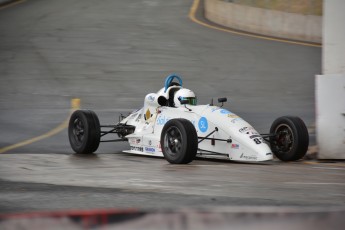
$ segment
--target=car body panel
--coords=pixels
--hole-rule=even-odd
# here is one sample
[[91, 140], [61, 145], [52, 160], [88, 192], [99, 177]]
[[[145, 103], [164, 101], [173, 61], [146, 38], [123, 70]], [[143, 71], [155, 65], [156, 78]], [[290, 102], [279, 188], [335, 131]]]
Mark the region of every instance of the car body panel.
[[[169, 120], [182, 118], [190, 121], [195, 127], [199, 140], [207, 136], [209, 139], [202, 140], [198, 146], [198, 156], [205, 157], [220, 158], [224, 158], [235, 161], [247, 161], [252, 162], [272, 160], [273, 156], [272, 152], [270, 148], [259, 133], [247, 122], [237, 115], [222, 107], [207, 105], [200, 105], [194, 106], [188, 105], [177, 107], [161, 106], [159, 101], [162, 96], [160, 93], [150, 93], [145, 98], [143, 108], [133, 112], [119, 123], [135, 126], [135, 132], [126, 136], [130, 146], [130, 150], [123, 151], [130, 153], [162, 157], [163, 156], [160, 142], [162, 129]], [[165, 92], [163, 96], [166, 97], [169, 92]]]

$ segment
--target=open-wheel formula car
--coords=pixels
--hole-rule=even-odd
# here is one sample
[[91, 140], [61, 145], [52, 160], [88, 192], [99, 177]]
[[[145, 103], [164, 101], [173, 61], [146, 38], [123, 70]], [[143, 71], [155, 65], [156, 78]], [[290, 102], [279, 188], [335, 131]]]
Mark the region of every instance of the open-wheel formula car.
[[[182, 80], [178, 75], [171, 75], [166, 78], [164, 87], [156, 93], [149, 93], [144, 100], [144, 106], [140, 109], [131, 113], [126, 117], [121, 116], [118, 123], [111, 125], [101, 125], [97, 116], [92, 110], [77, 110], [71, 116], [68, 129], [69, 139], [72, 149], [77, 153], [94, 153], [101, 142], [109, 142], [128, 141], [130, 149], [123, 152], [136, 154], [163, 157], [169, 162], [175, 164], [186, 164], [191, 162], [196, 156], [210, 158], [223, 158], [235, 161], [243, 161], [254, 162], [272, 160], [274, 155], [282, 161], [292, 161], [301, 159], [307, 152], [309, 141], [308, 131], [304, 123], [300, 118], [292, 116], [285, 116], [277, 118], [273, 123], [268, 134], [259, 134], [252, 126], [237, 115], [222, 107], [227, 98], [219, 98], [218, 101], [222, 106], [216, 106], [212, 103], [205, 105], [197, 105], [195, 93], [183, 87]], [[114, 140], [102, 140], [103, 136], [117, 134], [118, 138]]]

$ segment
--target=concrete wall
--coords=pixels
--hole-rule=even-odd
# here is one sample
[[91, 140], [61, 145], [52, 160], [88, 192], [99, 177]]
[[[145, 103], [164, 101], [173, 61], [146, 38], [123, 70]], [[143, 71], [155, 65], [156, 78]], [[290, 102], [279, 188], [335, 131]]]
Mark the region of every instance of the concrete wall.
[[345, 41], [345, 25], [344, 27], [345, 16], [344, 12], [345, 6], [345, 0], [334, 0], [330, 1], [324, 1], [323, 40], [323, 75], [316, 76], [316, 121], [317, 141], [319, 148], [318, 159], [345, 159]]
[[328, 74], [326, 75], [317, 75], [316, 78], [316, 96], [315, 94], [317, 104], [316, 119], [316, 127], [318, 150], [318, 159], [345, 159], [345, 75], [337, 74]]
[[224, 26], [236, 29], [270, 36], [318, 43], [322, 43], [322, 17], [313, 15], [303, 15], [259, 8], [236, 4], [219, 0], [205, 0], [205, 15], [207, 19], [218, 24], [224, 25]]
[[345, 8], [345, 0], [333, 0], [331, 1], [324, 1], [324, 15], [325, 13], [323, 24], [324, 29], [323, 42], [323, 64], [322, 69], [324, 75], [331, 74], [340, 74], [345, 75], [345, 16], [344, 12]]

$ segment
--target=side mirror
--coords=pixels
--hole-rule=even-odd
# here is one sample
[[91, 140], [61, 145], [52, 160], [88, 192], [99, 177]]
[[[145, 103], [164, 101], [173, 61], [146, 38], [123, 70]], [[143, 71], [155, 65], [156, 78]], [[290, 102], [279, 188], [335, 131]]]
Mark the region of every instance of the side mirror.
[[220, 105], [222, 106], [220, 107], [223, 107], [225, 101], [226, 102], [227, 102], [227, 98], [218, 98], [218, 102], [223, 104]]
[[227, 102], [227, 98], [223, 97], [225, 98], [218, 98], [218, 102], [221, 103]]

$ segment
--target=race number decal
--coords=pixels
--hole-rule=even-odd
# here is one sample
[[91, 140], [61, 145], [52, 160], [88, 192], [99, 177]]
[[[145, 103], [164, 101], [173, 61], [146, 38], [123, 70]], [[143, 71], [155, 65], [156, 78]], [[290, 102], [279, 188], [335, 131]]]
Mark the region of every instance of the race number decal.
[[260, 139], [259, 138], [255, 138], [253, 139], [256, 144], [261, 144], [262, 143]]

